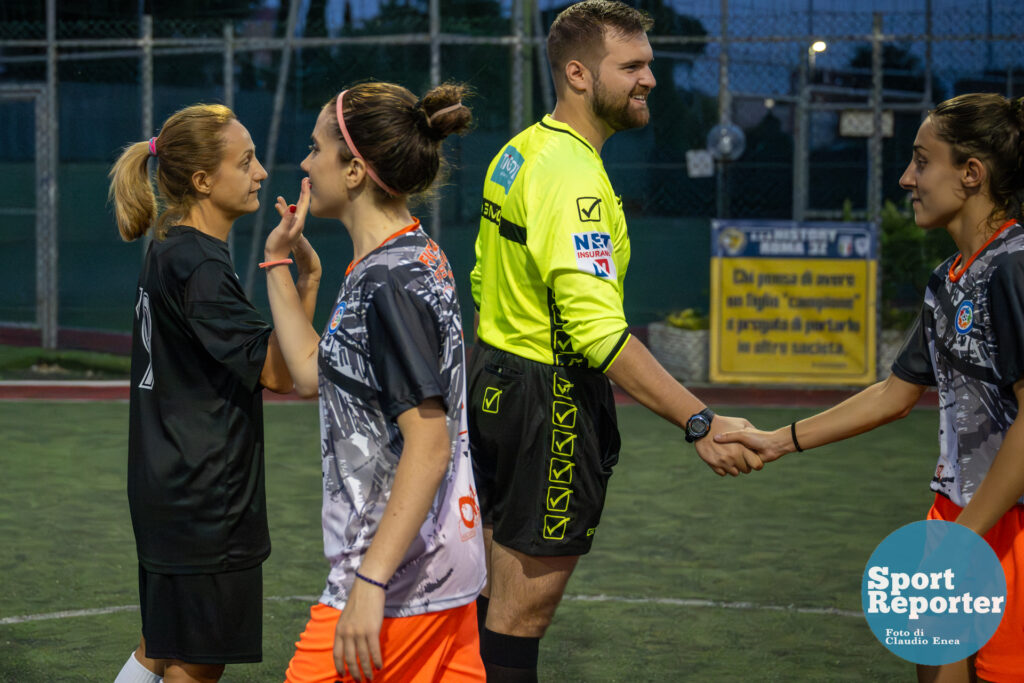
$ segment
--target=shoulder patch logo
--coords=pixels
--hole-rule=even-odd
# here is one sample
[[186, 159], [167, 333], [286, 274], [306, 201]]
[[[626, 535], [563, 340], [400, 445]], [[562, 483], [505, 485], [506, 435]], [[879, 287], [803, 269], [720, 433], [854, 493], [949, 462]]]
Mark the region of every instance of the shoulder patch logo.
[[973, 326], [973, 302], [969, 301], [965, 301], [958, 307], [955, 319], [955, 326], [958, 333], [963, 334], [969, 333]]
[[579, 270], [606, 279], [613, 279], [617, 277], [612, 248], [612, 241], [609, 233], [597, 232], [585, 232], [572, 234], [573, 244]]
[[597, 197], [579, 197], [576, 199], [579, 218], [580, 222], [601, 222], [601, 199]]
[[347, 303], [343, 301], [338, 304], [332, 313], [328, 328], [328, 334], [333, 334], [339, 329], [343, 315], [347, 307]]
[[524, 157], [513, 146], [508, 145], [502, 153], [500, 158], [493, 171], [490, 179], [504, 188], [507, 195], [524, 162]]

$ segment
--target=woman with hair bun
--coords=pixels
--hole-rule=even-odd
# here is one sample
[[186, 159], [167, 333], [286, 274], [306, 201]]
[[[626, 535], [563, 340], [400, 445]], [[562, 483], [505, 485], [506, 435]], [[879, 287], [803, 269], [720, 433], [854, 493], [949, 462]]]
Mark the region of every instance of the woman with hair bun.
[[960, 681], [1020, 682], [1024, 673], [1024, 422], [1018, 415], [1024, 396], [1024, 176], [1024, 97], [1010, 101], [998, 94], [963, 94], [939, 104], [922, 122], [914, 142], [912, 157], [899, 182], [910, 193], [916, 222], [923, 230], [946, 229], [959, 249], [931, 274], [921, 313], [894, 364], [891, 376], [828, 410], [772, 432], [746, 430], [716, 435], [716, 442], [739, 442], [757, 452], [765, 463], [787, 454], [847, 438], [907, 415], [929, 385], [937, 388], [939, 396], [940, 438], [938, 462], [929, 488], [937, 494], [926, 518], [960, 523], [984, 537], [1002, 563], [1007, 584], [1005, 612], [996, 632], [974, 657], [940, 666], [918, 665], [918, 680], [930, 683]]
[[[130, 242], [153, 230], [154, 238], [147, 248], [135, 298], [131, 365], [128, 494], [138, 555], [142, 638], [137, 650], [129, 657], [114, 683], [144, 683], [219, 680], [226, 664], [262, 660], [262, 563], [270, 553], [265, 499], [262, 388], [285, 394], [293, 387], [275, 335], [248, 300], [235, 273], [226, 241], [235, 220], [259, 208], [258, 190], [268, 175], [256, 157], [250, 134], [230, 109], [221, 105], [193, 105], [168, 117], [157, 137], [127, 146], [111, 170], [110, 195], [122, 239]], [[300, 314], [311, 320], [321, 272], [319, 259], [306, 240], [293, 242], [299, 273]], [[280, 205], [282, 224], [292, 225], [296, 215]], [[150, 158], [156, 158], [156, 195], [149, 171]]]
[[475, 601], [485, 579], [482, 532], [468, 449], [465, 403], [465, 365], [461, 316], [452, 273], [445, 255], [409, 212], [409, 197], [430, 190], [442, 165], [440, 142], [449, 135], [466, 131], [471, 121], [463, 85], [439, 85], [419, 100], [402, 86], [371, 81], [341, 92], [321, 110], [314, 128], [295, 223], [278, 227], [266, 239], [266, 260], [273, 262], [285, 256], [300, 236], [305, 213], [339, 219], [350, 235], [355, 253], [324, 331], [319, 336], [303, 314], [291, 275], [282, 267], [268, 270], [268, 296], [285, 360], [300, 394], [320, 396], [324, 548], [330, 567], [326, 587], [312, 613], [285, 675], [290, 683], [375, 679], [390, 681], [485, 681], [479, 653]]

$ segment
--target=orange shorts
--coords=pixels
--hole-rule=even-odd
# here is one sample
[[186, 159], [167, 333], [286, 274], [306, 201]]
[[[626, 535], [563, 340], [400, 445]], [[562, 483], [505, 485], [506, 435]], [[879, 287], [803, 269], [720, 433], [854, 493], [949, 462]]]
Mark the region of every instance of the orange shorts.
[[[1001, 682], [1024, 681], [1024, 505], [1015, 505], [983, 536], [999, 558], [1005, 574], [1007, 586], [1006, 608], [998, 629], [986, 645], [979, 650], [975, 663], [977, 674], [983, 680]], [[948, 521], [954, 521], [963, 509], [937, 493], [936, 499], [926, 518]]]
[[[426, 683], [431, 682], [484, 683], [486, 676], [479, 651], [479, 640], [475, 603], [460, 607], [416, 616], [384, 619], [381, 634], [381, 649], [384, 667], [374, 674], [374, 682]], [[318, 603], [311, 607], [309, 621], [296, 646], [296, 651], [286, 671], [286, 683], [348, 683], [355, 680], [348, 675], [339, 675], [335, 667], [333, 652], [336, 624], [341, 614], [340, 610]]]

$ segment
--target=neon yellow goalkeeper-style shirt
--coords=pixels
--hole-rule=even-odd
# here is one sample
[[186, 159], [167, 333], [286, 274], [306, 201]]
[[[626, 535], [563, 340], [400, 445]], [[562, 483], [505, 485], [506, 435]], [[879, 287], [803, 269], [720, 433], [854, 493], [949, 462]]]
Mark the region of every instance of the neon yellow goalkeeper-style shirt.
[[479, 314], [478, 337], [489, 345], [540, 363], [568, 366], [588, 366], [605, 372], [629, 338], [623, 307], [623, 282], [631, 254], [621, 200], [615, 195], [601, 159], [593, 146], [566, 124], [547, 117], [515, 136], [490, 163], [485, 180], [475, 266], [471, 274], [472, 295]]

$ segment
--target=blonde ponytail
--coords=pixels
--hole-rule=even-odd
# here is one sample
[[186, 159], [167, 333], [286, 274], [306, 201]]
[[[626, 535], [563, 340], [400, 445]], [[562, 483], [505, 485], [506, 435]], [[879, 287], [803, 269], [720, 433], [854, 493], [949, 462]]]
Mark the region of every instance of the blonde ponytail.
[[148, 168], [149, 155], [149, 142], [137, 142], [126, 147], [108, 174], [111, 180], [108, 194], [108, 201], [112, 202], [119, 231], [122, 239], [127, 242], [133, 241], [144, 235], [157, 219], [157, 202]]

